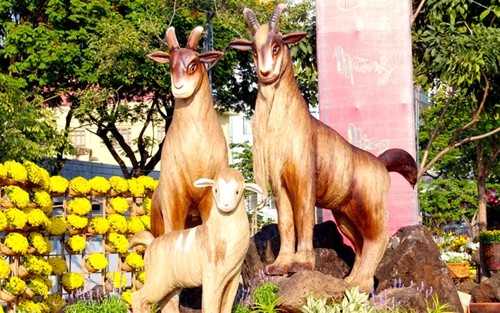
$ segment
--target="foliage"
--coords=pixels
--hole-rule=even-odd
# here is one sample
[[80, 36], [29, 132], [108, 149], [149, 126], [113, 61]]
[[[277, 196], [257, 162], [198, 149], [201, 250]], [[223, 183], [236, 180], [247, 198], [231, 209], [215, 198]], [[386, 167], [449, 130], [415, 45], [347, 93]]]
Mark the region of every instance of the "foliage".
[[25, 282], [23, 280], [16, 276], [12, 276], [5, 280], [3, 281], [2, 288], [12, 295], [17, 295], [21, 294], [26, 290], [27, 286]]
[[65, 312], [70, 313], [103, 313], [107, 312], [120, 313], [128, 313], [128, 308], [127, 303], [120, 297], [114, 296], [112, 297], [107, 297], [99, 301], [93, 300], [81, 300], [73, 304], [69, 305], [65, 308]]
[[448, 233], [441, 237], [438, 238], [438, 246], [441, 252], [441, 258], [444, 262], [451, 263], [458, 263], [462, 262], [471, 261], [473, 257], [477, 252], [479, 248], [479, 244], [472, 241], [470, 237], [465, 235], [459, 235], [451, 233]]
[[421, 122], [419, 135], [421, 151], [419, 177], [426, 173], [433, 177], [476, 180], [478, 191], [477, 195], [479, 228], [484, 229], [487, 225], [485, 200], [486, 183], [498, 182], [498, 155], [500, 154], [498, 117], [500, 116], [500, 57], [500, 30], [496, 21], [500, 15], [498, 1], [489, 1], [488, 6], [466, 0], [427, 0], [424, 5], [414, 24], [412, 36], [413, 40], [414, 72], [416, 84], [432, 94], [429, 106], [421, 108]]
[[16, 253], [20, 254], [24, 254], [28, 251], [29, 247], [29, 243], [28, 240], [23, 234], [12, 232], [7, 235], [4, 241], [4, 245], [6, 246]]
[[[369, 312], [374, 313], [388, 313], [392, 312], [397, 313], [413, 313], [414, 309], [399, 309], [397, 306], [393, 308], [380, 308], [373, 304], [371, 304], [369, 299], [370, 295], [360, 291], [358, 287], [354, 287], [350, 290], [346, 290], [343, 298], [340, 303], [336, 303], [328, 304], [326, 298], [320, 296], [317, 300], [311, 292], [308, 296], [306, 302], [301, 308], [301, 312], [306, 313], [348, 313], [352, 312], [367, 313]], [[429, 313], [448, 313], [445, 311], [450, 305], [440, 303], [437, 295], [432, 295], [431, 300], [432, 301], [426, 300], [427, 305], [426, 312]], [[387, 302], [386, 299], [382, 302]]]
[[100, 193], [107, 193], [111, 187], [109, 181], [105, 178], [101, 176], [95, 176], [89, 180], [89, 183], [91, 187], [91, 190]]
[[278, 290], [277, 286], [270, 282], [266, 282], [260, 286], [255, 289], [253, 293], [254, 303], [252, 308], [252, 312], [269, 313], [278, 312], [283, 311], [278, 307], [283, 300], [281, 297], [277, 297], [276, 293]]
[[435, 231], [443, 224], [449, 224], [461, 221], [463, 216], [470, 220], [477, 211], [477, 189], [475, 183], [468, 180], [461, 180], [443, 179], [439, 178], [428, 183], [421, 181], [418, 186], [419, 193], [418, 194], [420, 206], [422, 212], [424, 225]]
[[81, 235], [76, 235], [69, 237], [66, 242], [69, 247], [70, 247], [72, 251], [77, 252], [81, 252], [84, 250], [85, 250], [86, 245], [86, 241], [84, 237]]
[[75, 197], [70, 200], [67, 205], [67, 209], [69, 213], [75, 214], [81, 216], [85, 215], [91, 211], [92, 207], [92, 205], [89, 199], [85, 197]]
[[50, 177], [50, 192], [59, 193], [65, 193], [69, 185], [69, 181], [65, 178], [59, 175], [55, 175]]
[[65, 290], [75, 290], [80, 288], [83, 287], [85, 281], [81, 273], [73, 272], [67, 272], [62, 275], [61, 280], [62, 285], [67, 289]]
[[[25, 161], [23, 160], [38, 161], [52, 157], [59, 151], [72, 152], [68, 141], [63, 132], [58, 130], [52, 112], [43, 106], [43, 101], [41, 97], [33, 95], [28, 89], [20, 88], [17, 81], [6, 74], [4, 66], [0, 66], [0, 133], [4, 136], [0, 145], [0, 163], [8, 160]], [[3, 53], [4, 41], [0, 41], [0, 59], [4, 59]], [[3, 23], [4, 7], [0, 8], [0, 19]], [[4, 38], [4, 26], [0, 26], [0, 38]], [[2, 60], [0, 63], [3, 64], [9, 63]]]
[[101, 253], [96, 252], [87, 257], [87, 261], [94, 269], [98, 270], [102, 270], [108, 266], [108, 261], [105, 255]]
[[482, 243], [500, 243], [500, 230], [484, 230], [479, 233], [479, 241]]
[[110, 207], [117, 213], [122, 214], [129, 209], [129, 204], [127, 200], [125, 198], [121, 197], [115, 197], [111, 199], [109, 203]]
[[[163, 34], [169, 26], [175, 26], [179, 41], [183, 46], [190, 31], [197, 25], [208, 25], [198, 49], [224, 51], [225, 55], [210, 72], [217, 106], [221, 110], [250, 111], [254, 105], [257, 89], [255, 73], [250, 54], [238, 54], [234, 51], [226, 51], [225, 47], [230, 40], [249, 35], [241, 12], [244, 7], [253, 8], [263, 24], [268, 18], [276, 3], [251, 0], [235, 1], [162, 1], [154, 0], [149, 2], [133, 1], [116, 3], [108, 0], [77, 1], [68, 6], [61, 0], [55, 0], [41, 4], [33, 0], [24, 1], [13, 0], [0, 7], [0, 59], [7, 61], [0, 64], [0, 73], [7, 77], [10, 85], [27, 94], [18, 95], [20, 103], [33, 101], [54, 107], [69, 103], [62, 112], [66, 115], [66, 125], [62, 134], [66, 136], [72, 131], [71, 122], [74, 118], [86, 129], [96, 134], [113, 156], [127, 178], [148, 174], [159, 161], [163, 137], [157, 135], [158, 127], [168, 130], [173, 112], [173, 97], [170, 91], [170, 79], [167, 66], [157, 64], [146, 58], [146, 54], [156, 50], [166, 50]], [[305, 30], [311, 35], [292, 51], [299, 82], [306, 98], [312, 104], [317, 102], [315, 58], [315, 40], [314, 1], [299, 2], [289, 1], [289, 11], [281, 20], [283, 30]], [[126, 141], [119, 129], [120, 124], [143, 126], [139, 136], [130, 142]], [[68, 137], [62, 137], [52, 150], [47, 149], [51, 156], [57, 153], [58, 161], [63, 161], [63, 152], [68, 152]], [[21, 116], [26, 115], [25, 110], [13, 110]], [[133, 165], [127, 169], [125, 158]], [[38, 140], [34, 142], [50, 142], [45, 140]]]
[[230, 143], [229, 145], [231, 152], [233, 162], [230, 166], [240, 171], [247, 182], [255, 180], [253, 173], [253, 166], [252, 147], [248, 141], [243, 142], [245, 143]]

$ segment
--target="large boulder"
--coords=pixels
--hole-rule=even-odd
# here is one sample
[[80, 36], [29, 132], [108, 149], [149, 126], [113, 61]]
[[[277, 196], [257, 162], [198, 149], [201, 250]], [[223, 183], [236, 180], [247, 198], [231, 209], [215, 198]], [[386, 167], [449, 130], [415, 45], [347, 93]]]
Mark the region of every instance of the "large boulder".
[[400, 288], [392, 288], [386, 289], [381, 292], [372, 298], [372, 302], [377, 309], [385, 309], [402, 311], [407, 310], [412, 312], [423, 313], [427, 313], [427, 305], [425, 295], [421, 292], [415, 288], [405, 287]]
[[489, 278], [476, 285], [469, 293], [471, 294], [472, 298], [472, 302], [478, 303], [485, 302], [500, 302], [500, 273], [496, 273], [498, 274], [494, 274]]
[[333, 277], [330, 275], [326, 275], [317, 271], [303, 271], [293, 275], [289, 278], [278, 283], [279, 290], [277, 294], [278, 297], [282, 297], [283, 301], [280, 306], [285, 312], [298, 313], [300, 312], [300, 308], [304, 305], [309, 294], [312, 293], [315, 298], [327, 298], [327, 303], [338, 302], [342, 300], [344, 292], [348, 288], [348, 284], [342, 279]]
[[375, 273], [376, 287], [376, 294], [388, 288], [413, 286], [417, 288], [428, 297], [432, 294], [436, 294], [440, 303], [449, 305], [448, 309], [454, 312], [463, 312], [457, 289], [446, 265], [440, 258], [440, 252], [430, 232], [426, 227], [419, 225], [415, 225], [401, 228], [390, 240], [390, 243]]
[[[315, 270], [325, 274], [331, 275], [337, 278], [344, 278], [348, 274], [353, 263], [355, 255], [353, 249], [345, 243], [334, 222], [328, 221], [314, 226], [313, 245], [315, 249], [316, 263]], [[242, 277], [245, 285], [251, 285], [255, 280], [259, 280], [263, 273], [267, 264], [272, 263], [278, 255], [280, 246], [280, 238], [277, 224], [265, 225], [262, 230], [253, 236], [250, 241], [250, 245], [242, 269]]]

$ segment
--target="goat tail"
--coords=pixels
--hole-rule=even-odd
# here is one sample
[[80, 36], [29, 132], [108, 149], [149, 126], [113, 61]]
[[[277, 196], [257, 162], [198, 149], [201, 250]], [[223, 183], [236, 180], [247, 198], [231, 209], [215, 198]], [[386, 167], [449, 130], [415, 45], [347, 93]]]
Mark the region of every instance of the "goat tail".
[[141, 231], [136, 233], [135, 233], [129, 241], [129, 249], [130, 249], [138, 245], [149, 246], [154, 239], [155, 238], [151, 232], [147, 231]]
[[411, 185], [413, 187], [415, 186], [417, 179], [417, 165], [415, 160], [409, 153], [404, 150], [400, 149], [389, 149], [382, 153], [378, 158], [385, 166], [388, 172], [396, 172], [403, 176]]

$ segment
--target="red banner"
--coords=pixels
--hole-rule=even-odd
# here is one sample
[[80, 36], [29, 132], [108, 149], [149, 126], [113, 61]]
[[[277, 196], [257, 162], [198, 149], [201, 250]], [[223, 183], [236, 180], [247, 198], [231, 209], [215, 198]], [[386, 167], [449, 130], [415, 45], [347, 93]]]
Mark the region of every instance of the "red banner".
[[[377, 155], [389, 148], [401, 148], [415, 156], [415, 119], [413, 103], [413, 92], [410, 17], [411, 11], [411, 1], [371, 0], [317, 0], [317, 46], [319, 79], [320, 119], [338, 132], [352, 144]], [[391, 173], [391, 190], [388, 198], [389, 224], [390, 236], [401, 227], [420, 223], [416, 192], [403, 177], [396, 173]], [[324, 211], [325, 219], [331, 219], [331, 212]]]

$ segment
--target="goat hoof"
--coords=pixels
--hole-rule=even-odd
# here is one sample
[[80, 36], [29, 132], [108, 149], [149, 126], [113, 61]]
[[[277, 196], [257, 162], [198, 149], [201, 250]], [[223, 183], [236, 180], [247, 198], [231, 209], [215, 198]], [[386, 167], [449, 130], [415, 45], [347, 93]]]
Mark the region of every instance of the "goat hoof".
[[314, 270], [314, 266], [310, 263], [306, 262], [307, 263], [303, 263], [294, 262], [291, 266], [289, 272], [294, 273], [307, 270]]
[[284, 267], [275, 265], [270, 265], [266, 267], [265, 272], [266, 275], [273, 276], [285, 275], [288, 273], [288, 269]]

